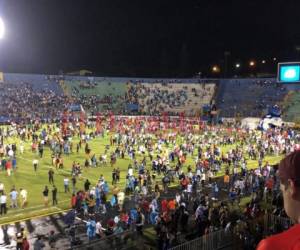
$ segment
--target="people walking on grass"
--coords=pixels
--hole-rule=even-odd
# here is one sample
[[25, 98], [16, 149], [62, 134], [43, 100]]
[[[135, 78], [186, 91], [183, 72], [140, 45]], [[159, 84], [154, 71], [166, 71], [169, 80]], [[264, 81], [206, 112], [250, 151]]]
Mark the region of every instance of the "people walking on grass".
[[63, 181], [64, 181], [64, 189], [65, 193], [66, 193], [70, 192], [69, 185], [69, 180], [66, 176]]
[[89, 190], [91, 184], [87, 178], [84, 184], [84, 188], [86, 192]]
[[5, 165], [7, 172], [7, 176], [11, 176], [12, 164], [11, 160], [9, 160], [11, 159], [7, 160]]
[[54, 184], [54, 172], [52, 168], [50, 168], [48, 172], [49, 185], [50, 184]]
[[0, 181], [0, 193], [4, 191], [5, 189], [3, 182]]
[[6, 192], [3, 192], [0, 197], [0, 213], [1, 215], [5, 215], [7, 212], [7, 203], [6, 205], [7, 201], [7, 197], [5, 193]]
[[48, 207], [49, 201], [49, 190], [47, 186], [46, 185], [43, 191], [43, 195], [44, 203], [45, 207]]
[[112, 185], [115, 185], [116, 183], [116, 171], [115, 167], [112, 171]]
[[34, 159], [33, 162], [34, 171], [37, 172], [38, 165], [39, 161], [36, 159]]
[[53, 206], [58, 204], [57, 197], [57, 189], [55, 185], [53, 185], [52, 194], [52, 202]]
[[12, 166], [13, 172], [15, 172], [17, 167], [17, 162], [16, 157], [13, 157], [12, 162]]
[[25, 207], [27, 204], [27, 200], [28, 196], [27, 198], [28, 195], [27, 190], [26, 190], [22, 188], [20, 188], [20, 194], [21, 204], [21, 208], [25, 208]]
[[76, 185], [77, 179], [76, 181], [76, 176], [77, 175], [73, 174], [71, 179], [72, 185], [72, 193], [76, 193]]
[[11, 190], [10, 194], [11, 206], [9, 207], [13, 208], [17, 208], [18, 207], [17, 203], [18, 193], [15, 188], [14, 186]]

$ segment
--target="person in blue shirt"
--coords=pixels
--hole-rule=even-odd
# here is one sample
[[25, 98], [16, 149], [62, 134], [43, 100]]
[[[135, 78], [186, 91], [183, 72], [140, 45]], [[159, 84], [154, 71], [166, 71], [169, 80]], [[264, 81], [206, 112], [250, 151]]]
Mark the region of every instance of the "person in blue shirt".
[[87, 223], [86, 225], [87, 231], [87, 235], [89, 240], [92, 240], [96, 235], [96, 223], [94, 219], [92, 218], [90, 218]]
[[12, 160], [12, 163], [13, 171], [17, 170], [16, 169], [17, 163], [16, 157], [15, 156]]

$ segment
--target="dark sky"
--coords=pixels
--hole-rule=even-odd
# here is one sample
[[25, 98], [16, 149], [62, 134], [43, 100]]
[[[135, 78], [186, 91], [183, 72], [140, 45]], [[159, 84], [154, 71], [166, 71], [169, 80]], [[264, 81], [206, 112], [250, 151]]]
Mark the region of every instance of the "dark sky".
[[[57, 73], [60, 69], [65, 72], [77, 70], [83, 68], [92, 70], [99, 75], [122, 76], [190, 76], [199, 71], [205, 72], [214, 64], [222, 65], [225, 51], [230, 51], [229, 64], [239, 61], [243, 65], [249, 59], [261, 60], [276, 57], [282, 61], [297, 59], [295, 45], [300, 44], [300, 1], [238, 0], [206, 0], [157, 0], [148, 1], [140, 0], [0, 0], [0, 13], [6, 25], [5, 39], [0, 41], [0, 67], [3, 72]], [[274, 62], [268, 69], [275, 68]]]

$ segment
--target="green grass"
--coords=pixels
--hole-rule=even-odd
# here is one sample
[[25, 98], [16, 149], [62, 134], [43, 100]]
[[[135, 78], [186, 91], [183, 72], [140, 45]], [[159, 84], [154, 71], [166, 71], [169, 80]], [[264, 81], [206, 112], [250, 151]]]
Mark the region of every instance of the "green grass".
[[[8, 209], [8, 213], [4, 216], [0, 217], [0, 224], [8, 223], [13, 221], [26, 219], [34, 217], [62, 211], [70, 207], [70, 203], [71, 193], [64, 194], [63, 179], [66, 176], [71, 177], [71, 168], [73, 161], [77, 161], [83, 166], [85, 158], [84, 145], [78, 154], [75, 152], [69, 156], [64, 156], [64, 169], [56, 170], [51, 164], [51, 150], [46, 146], [44, 150], [44, 155], [42, 159], [38, 158], [38, 154], [31, 151], [31, 142], [24, 142], [25, 149], [24, 154], [17, 153], [17, 171], [9, 177], [6, 175], [6, 171], [0, 171], [0, 181], [4, 183], [6, 192], [9, 192], [14, 184], [17, 189], [24, 188], [28, 191], [28, 206], [24, 209]], [[83, 168], [82, 178], [76, 183], [77, 189], [83, 189], [84, 182], [87, 178], [94, 186], [102, 173], [110, 185], [111, 183], [111, 168], [109, 162], [106, 167], [87, 168]], [[51, 191], [52, 187], [48, 182], [48, 170], [52, 167], [55, 172], [54, 178], [58, 191], [58, 200], [59, 204], [55, 207], [50, 206], [46, 209], [43, 204], [43, 199], [42, 192], [46, 184]], [[104, 153], [105, 145], [109, 145], [109, 134], [103, 138], [99, 137], [88, 142], [92, 152], [96, 154], [97, 158]], [[125, 177], [127, 173], [127, 168], [131, 161], [127, 155], [124, 159], [118, 159], [115, 167], [119, 167], [121, 171], [120, 183], [117, 185], [121, 188], [125, 188]], [[36, 174], [33, 169], [32, 161], [34, 158], [39, 159], [39, 168]], [[268, 157], [265, 159], [271, 163], [275, 163], [279, 161], [281, 156], [276, 157]], [[194, 160], [189, 156], [184, 167], [185, 168], [189, 165], [194, 166]], [[8, 138], [5, 143], [16, 142], [18, 146], [20, 140], [17, 138]], [[257, 161], [248, 160], [248, 167], [253, 168], [257, 166]], [[237, 145], [232, 145], [223, 147], [224, 152]], [[74, 152], [78, 138], [73, 138]], [[147, 168], [150, 168], [151, 164], [149, 159], [147, 159]], [[224, 174], [224, 166], [218, 175], [219, 176]], [[142, 157], [141, 155], [137, 155], [139, 161]], [[49, 193], [49, 199], [51, 202], [51, 192]], [[10, 205], [10, 201], [8, 201], [8, 206]], [[111, 147], [111, 151], [115, 149]]]

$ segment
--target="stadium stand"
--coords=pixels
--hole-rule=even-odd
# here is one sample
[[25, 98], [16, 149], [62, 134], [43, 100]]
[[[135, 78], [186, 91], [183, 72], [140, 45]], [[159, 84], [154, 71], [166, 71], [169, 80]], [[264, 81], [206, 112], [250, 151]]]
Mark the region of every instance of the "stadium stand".
[[184, 112], [186, 116], [203, 115], [204, 109], [216, 101], [216, 106], [219, 111], [217, 117], [262, 117], [270, 107], [277, 105], [285, 110], [284, 117], [287, 121], [295, 121], [298, 115], [299, 86], [295, 84], [284, 85], [277, 83], [275, 79], [224, 79], [220, 80], [210, 79], [141, 79], [73, 76], [57, 76], [26, 74], [16, 74], [4, 73], [4, 82], [1, 86], [1, 114], [0, 119], [2, 123], [11, 119], [53, 119], [60, 118], [63, 111], [71, 104], [81, 105], [90, 114], [101, 112], [112, 111], [116, 114], [140, 114], [155, 115], [165, 113], [175, 115]]
[[296, 122], [299, 122], [300, 112], [300, 91], [292, 91], [288, 93], [284, 101], [283, 108], [284, 120]]
[[137, 101], [140, 108], [141, 113], [150, 114], [155, 114], [164, 112], [168, 112], [170, 114], [175, 114], [184, 113], [189, 116], [198, 114], [203, 106], [210, 103], [215, 92], [216, 84], [212, 83], [203, 84], [195, 83], [167, 83], [140, 83], [129, 86], [131, 97], [136, 101]]
[[217, 101], [217, 105], [221, 111], [221, 117], [234, 117], [238, 116], [245, 117], [249, 116], [254, 117], [259, 117], [263, 116], [268, 108], [276, 104], [280, 104], [287, 92], [287, 89], [280, 84], [277, 83], [275, 79], [231, 79], [227, 80], [221, 80], [220, 84], [220, 88], [222, 88], [218, 97]]
[[63, 95], [63, 91], [57, 81], [53, 79], [49, 79], [46, 75], [33, 75], [11, 74], [6, 74], [4, 83], [0, 85], [1, 92], [0, 95], [0, 103], [1, 121], [4, 122], [10, 120], [19, 121], [19, 120], [42, 119], [49, 119], [58, 118], [63, 110], [67, 107], [69, 103], [67, 98]]
[[122, 113], [124, 109], [124, 102], [125, 98], [126, 88], [125, 82], [113, 82], [109, 79], [97, 80], [93, 80], [90, 78], [85, 78], [83, 79], [65, 80], [63, 89], [65, 90], [65, 94], [72, 97], [78, 103], [84, 106], [85, 109], [92, 113], [101, 112], [108, 110], [112, 110], [116, 113]]

